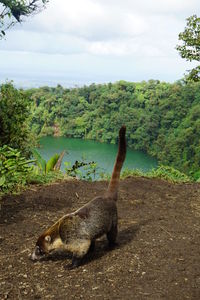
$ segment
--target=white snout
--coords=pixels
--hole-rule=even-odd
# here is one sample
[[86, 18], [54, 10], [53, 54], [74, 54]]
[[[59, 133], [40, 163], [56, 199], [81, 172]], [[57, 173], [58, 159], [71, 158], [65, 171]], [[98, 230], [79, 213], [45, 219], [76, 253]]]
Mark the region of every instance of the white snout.
[[33, 252], [30, 257], [31, 260], [33, 261], [40, 260], [42, 256], [37, 254], [38, 252], [38, 246], [36, 246], [33, 251]]

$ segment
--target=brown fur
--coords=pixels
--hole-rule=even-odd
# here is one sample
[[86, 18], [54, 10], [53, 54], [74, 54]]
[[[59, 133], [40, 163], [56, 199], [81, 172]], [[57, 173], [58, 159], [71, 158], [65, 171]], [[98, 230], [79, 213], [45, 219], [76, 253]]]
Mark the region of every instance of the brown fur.
[[115, 243], [117, 235], [117, 224], [118, 222], [116, 202], [120, 176], [120, 172], [126, 155], [126, 143], [125, 134], [126, 130], [125, 126], [122, 126], [119, 132], [119, 143], [118, 152], [108, 189], [104, 196], [95, 198], [85, 205], [73, 213], [65, 215], [47, 230], [38, 238], [35, 249], [32, 255], [33, 260], [39, 259], [54, 250], [62, 248], [72, 253], [73, 254], [72, 267], [76, 267], [80, 264], [81, 260], [94, 246], [95, 239], [106, 233], [110, 245]]

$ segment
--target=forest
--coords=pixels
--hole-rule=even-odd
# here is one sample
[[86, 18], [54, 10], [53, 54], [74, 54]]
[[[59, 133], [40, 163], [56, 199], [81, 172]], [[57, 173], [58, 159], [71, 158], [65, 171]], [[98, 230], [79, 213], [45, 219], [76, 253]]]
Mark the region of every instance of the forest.
[[147, 82], [132, 82], [120, 81], [115, 83], [101, 84], [92, 84], [87, 86], [64, 89], [60, 84], [56, 87], [45, 87], [30, 89], [25, 92], [29, 99], [30, 108], [31, 113], [29, 117], [31, 132], [39, 136], [50, 135], [54, 135], [95, 140], [108, 143], [117, 143], [118, 130], [122, 123], [127, 125], [127, 138], [128, 146], [134, 149], [144, 151], [157, 158], [160, 164], [171, 166], [189, 175], [198, 176], [200, 168], [200, 83], [186, 83], [182, 80], [172, 83], [161, 82], [157, 80], [150, 80]]

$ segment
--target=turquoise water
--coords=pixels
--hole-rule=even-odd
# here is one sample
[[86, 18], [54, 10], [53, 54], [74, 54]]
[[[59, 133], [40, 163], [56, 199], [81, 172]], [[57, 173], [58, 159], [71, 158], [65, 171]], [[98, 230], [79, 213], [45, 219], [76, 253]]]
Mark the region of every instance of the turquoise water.
[[[64, 162], [68, 161], [73, 164], [76, 160], [81, 160], [83, 156], [87, 161], [96, 161], [102, 172], [111, 173], [113, 168], [118, 147], [117, 145], [102, 143], [94, 141], [62, 137], [44, 137], [40, 139], [40, 148], [38, 149], [44, 159], [47, 160], [56, 153], [60, 153], [65, 149], [66, 153], [63, 159], [61, 169], [63, 172], [65, 167]], [[146, 154], [140, 151], [136, 151], [128, 148], [125, 162], [123, 168], [138, 169], [144, 171], [148, 171], [157, 166], [157, 160]]]

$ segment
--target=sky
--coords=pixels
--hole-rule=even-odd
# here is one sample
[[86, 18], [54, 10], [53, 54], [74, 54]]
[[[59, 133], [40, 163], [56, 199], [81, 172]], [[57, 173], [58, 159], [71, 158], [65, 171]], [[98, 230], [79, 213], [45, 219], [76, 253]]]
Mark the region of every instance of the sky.
[[182, 59], [175, 48], [178, 43], [178, 35], [186, 25], [186, 18], [194, 14], [200, 15], [200, 7], [199, 0], [65, 0], [49, 0], [46, 9], [34, 16], [28, 18], [22, 23], [15, 26], [7, 32], [6, 39], [0, 41], [0, 81], [13, 80], [16, 85], [26, 87], [48, 85], [55, 87], [58, 83], [70, 87], [84, 84], [114, 82], [119, 80], [136, 81], [155, 79], [162, 81], [173, 82], [182, 78], [185, 72], [195, 65]]

